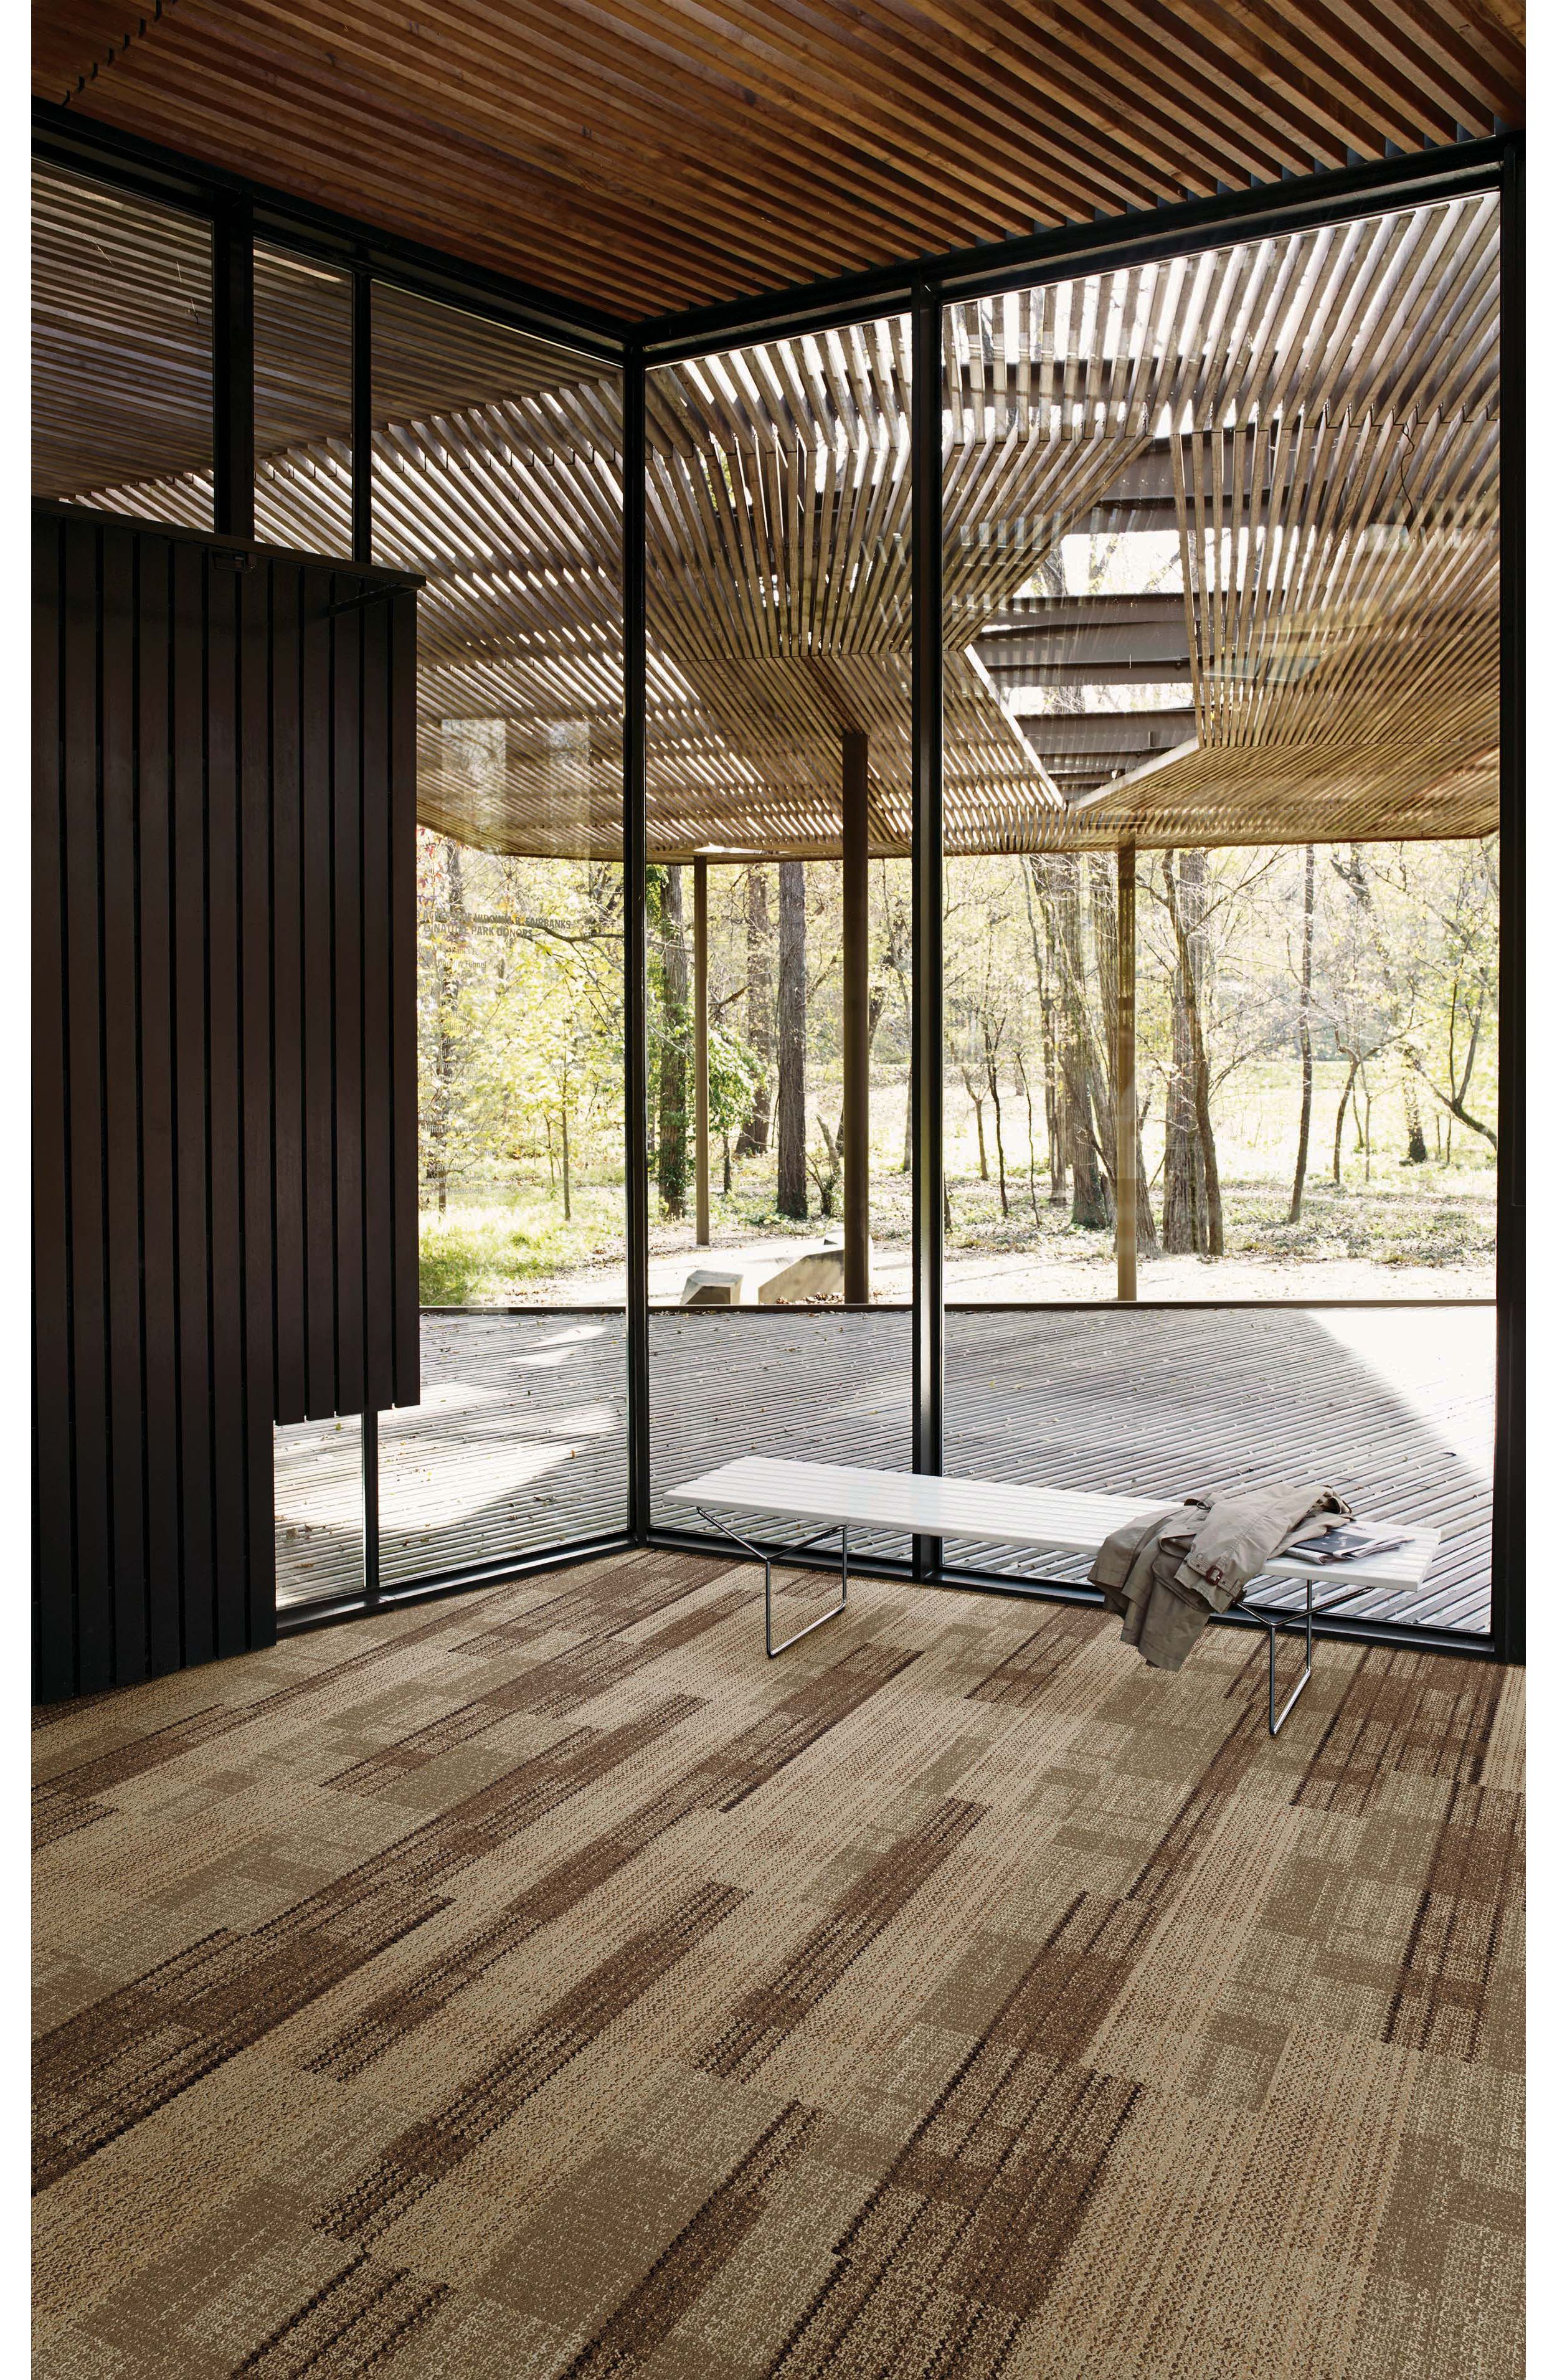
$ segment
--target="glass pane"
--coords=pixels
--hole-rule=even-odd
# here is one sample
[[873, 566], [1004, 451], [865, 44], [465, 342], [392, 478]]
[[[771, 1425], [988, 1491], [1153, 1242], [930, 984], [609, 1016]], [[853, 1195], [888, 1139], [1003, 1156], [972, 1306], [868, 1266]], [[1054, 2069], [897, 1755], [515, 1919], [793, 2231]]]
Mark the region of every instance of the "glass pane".
[[274, 1433], [274, 1475], [277, 1607], [283, 1609], [363, 1593], [365, 1579], [361, 1423], [355, 1417], [335, 1417], [277, 1427]]
[[[864, 1463], [907, 1465], [911, 1449], [907, 1318], [851, 1310], [826, 1321], [794, 1308], [906, 1305], [911, 1295], [910, 1049], [910, 325], [897, 318], [684, 362], [651, 373], [648, 401], [649, 1102], [644, 1121], [651, 1184], [650, 1300], [685, 1312], [655, 1320], [651, 1341], [655, 1490], [731, 1452], [812, 1451]], [[721, 1318], [729, 1305], [775, 1310]]]
[[[739, 1301], [779, 1284], [793, 1297], [840, 1295], [849, 1135], [844, 1096], [846, 1022], [856, 990], [865, 1023], [867, 1065], [856, 1141], [871, 1243], [868, 1294], [874, 1303], [906, 1299], [909, 1285], [909, 566], [908, 323], [895, 319], [677, 365], [651, 374], [649, 409], [650, 1167], [652, 1180], [651, 1299], [677, 1304], [694, 1269], [736, 1274]], [[699, 879], [706, 902], [707, 1220], [699, 1239], [698, 1134]], [[848, 819], [858, 820], [863, 893], [850, 914], [843, 855]], [[789, 1285], [779, 1278], [805, 1258], [817, 1260]]]
[[290, 251], [257, 243], [254, 252], [256, 536], [264, 540], [325, 555], [351, 556], [352, 283], [348, 273]]
[[[830, 1312], [820, 1309], [656, 1312], [651, 1317], [650, 1343], [652, 1396], [651, 1506], [653, 1524], [711, 1535], [692, 1507], [669, 1500], [663, 1491], [720, 1464], [753, 1454], [887, 1470], [911, 1470], [912, 1338], [910, 1311]], [[851, 1551], [908, 1560], [912, 1543], [904, 1535], [851, 1531]], [[766, 1518], [745, 1533], [775, 1544], [795, 1543], [815, 1528]]]
[[[1482, 1633], [1489, 1631], [1495, 1316], [1489, 1305], [1156, 1310], [1131, 1306], [950, 1311], [946, 1329], [947, 1474], [1175, 1501], [1186, 1493], [1301, 1477], [1335, 1486], [1364, 1519], [1439, 1528], [1442, 1538], [1421, 1587], [1397, 1596], [1368, 1592], [1339, 1606], [1344, 1615]], [[1084, 1582], [1089, 1561], [996, 1546], [948, 1540], [945, 1562], [1019, 1577]]]
[[33, 168], [32, 395], [33, 407], [32, 493], [209, 528], [213, 519], [212, 255], [210, 227], [204, 221], [47, 165]]
[[622, 1311], [602, 1310], [537, 1313], [448, 1311], [423, 1314], [421, 1336], [422, 1395], [420, 1406], [383, 1415], [380, 1426], [380, 1570], [382, 1585], [480, 1566], [559, 1543], [606, 1535], [624, 1526], [626, 1461], [626, 1325]]
[[[954, 307], [946, 312], [947, 972], [948, 1295], [1045, 1300], [1113, 1295], [1119, 1169], [1136, 1172], [1139, 1296], [1190, 1299], [1491, 1295], [1497, 1048], [1498, 205], [1486, 194]], [[1136, 1132], [1124, 1127], [1120, 1002], [1134, 958]], [[1137, 925], [1121, 977], [1118, 922], [1133, 861]]]
[[621, 406], [619, 375], [599, 363], [382, 283], [373, 289], [374, 561], [423, 572], [418, 646], [420, 1157], [424, 1362], [422, 1404], [381, 1420], [381, 1575], [385, 1585], [623, 1527], [626, 1517], [624, 1329], [625, 1246], [622, 786]]

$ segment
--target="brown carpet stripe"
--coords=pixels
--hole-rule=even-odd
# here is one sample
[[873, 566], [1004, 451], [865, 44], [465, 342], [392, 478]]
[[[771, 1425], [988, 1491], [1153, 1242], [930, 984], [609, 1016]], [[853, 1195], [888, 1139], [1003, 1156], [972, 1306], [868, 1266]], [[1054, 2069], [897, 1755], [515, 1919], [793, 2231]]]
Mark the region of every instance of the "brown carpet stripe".
[[335, 2380], [353, 2380], [385, 2364], [450, 2293], [447, 2284], [421, 2285], [407, 2272], [381, 2265], [364, 2254], [350, 2265], [234, 2368], [237, 2373], [262, 2375], [262, 2380], [305, 2380], [305, 2375], [328, 2371]]
[[772, 2123], [594, 2338], [567, 2364], [561, 2380], [616, 2380], [641, 2368], [684, 2320], [763, 2218], [773, 2183], [791, 2167], [819, 2121], [816, 2112], [792, 2104]]
[[505, 1718], [521, 1712], [553, 1718], [567, 1716], [604, 1691], [637, 1674], [719, 1625], [753, 1599], [746, 1589], [719, 1597], [672, 1621], [641, 1643], [625, 1643], [618, 1636], [590, 1640], [494, 1688], [327, 1780], [344, 1790], [365, 1792], [380, 1791], [444, 1753], [475, 1740]]
[[1097, 1633], [1097, 1613], [1093, 1608], [1069, 1609], [1062, 1606], [1055, 1609], [1034, 1633], [970, 1691], [969, 1698], [1029, 1707], [1040, 1699], [1045, 1690]]
[[400, 1843], [248, 1936], [214, 1936], [42, 2037], [35, 2057], [35, 2188], [43, 2188], [347, 1978], [449, 1903], [430, 1887], [447, 1881], [634, 1755], [701, 1706], [691, 1697], [672, 1697], [636, 1721], [601, 1735], [585, 1730], [474, 1794]]
[[1305, 1806], [1357, 1812], [1364, 1808], [1381, 1778], [1397, 1771], [1473, 1784], [1478, 1782], [1499, 1699], [1500, 1673], [1489, 1665], [1458, 1661], [1439, 1663], [1439, 1674], [1423, 1677], [1421, 1658], [1371, 1646], [1364, 1652], [1356, 1670], [1306, 1771], [1295, 1800]]
[[[885, 1682], [880, 1661], [861, 1663], [852, 1658], [786, 1699], [777, 1714], [740, 1736], [583, 1849], [509, 1904], [503, 1915], [450, 1951], [426, 1963], [404, 1986], [374, 2002], [338, 2034], [312, 2062], [315, 2070], [345, 2076], [361, 2071], [388, 2047], [444, 2009], [458, 1994], [542, 1927], [561, 1917], [690, 1814], [726, 1805], [732, 1780], [739, 1780], [741, 1799], [851, 1715]], [[885, 1677], [897, 1673], [898, 1662], [886, 1665]]]
[[894, 1846], [844, 1894], [833, 1913], [808, 1935], [794, 1954], [737, 2004], [732, 2019], [699, 2063], [703, 2070], [732, 2080], [752, 2075], [911, 1903], [986, 1814], [983, 1805], [949, 1799], [933, 1811], [915, 1831]]
[[707, 1885], [686, 1896], [599, 1965], [438, 2111], [397, 2136], [366, 2175], [320, 2212], [317, 2228], [346, 2240], [383, 2230], [468, 2156], [523, 2105], [574, 2061], [645, 1993], [685, 1960], [747, 1897], [732, 1888]]
[[[770, 1664], [750, 1565], [648, 1551], [360, 1624], [371, 1640], [298, 1638], [260, 1657], [81, 1704], [38, 1732], [37, 2380], [1369, 2380], [1521, 2374], [1522, 1675], [1480, 1663], [1328, 1643], [1282, 1737], [1265, 1733], [1263, 1645], [1214, 1629], [1180, 1675], [1149, 1672], [1099, 1613], [864, 1580], [845, 1616]], [[801, 1573], [794, 1592], [820, 1608], [830, 1583]]]

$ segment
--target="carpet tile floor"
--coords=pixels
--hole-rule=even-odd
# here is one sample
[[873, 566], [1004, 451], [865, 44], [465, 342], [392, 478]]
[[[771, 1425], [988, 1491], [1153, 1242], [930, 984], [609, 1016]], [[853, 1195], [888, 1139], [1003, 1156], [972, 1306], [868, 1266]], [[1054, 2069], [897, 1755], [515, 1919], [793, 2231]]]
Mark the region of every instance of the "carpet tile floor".
[[[1265, 1734], [1263, 1641], [1217, 1628], [1176, 1677], [1149, 1672], [1093, 1609], [859, 1581], [845, 1616], [772, 1664], [762, 1657], [760, 1573], [715, 1556], [645, 1551], [289, 1639], [275, 1650], [37, 1715], [36, 2368], [42, 2378], [588, 2380], [1515, 2380], [1520, 2355], [1522, 1673], [1464, 1659], [1330, 1645], [1281, 1739]], [[791, 1573], [785, 1599], [798, 1619], [828, 1583]]]

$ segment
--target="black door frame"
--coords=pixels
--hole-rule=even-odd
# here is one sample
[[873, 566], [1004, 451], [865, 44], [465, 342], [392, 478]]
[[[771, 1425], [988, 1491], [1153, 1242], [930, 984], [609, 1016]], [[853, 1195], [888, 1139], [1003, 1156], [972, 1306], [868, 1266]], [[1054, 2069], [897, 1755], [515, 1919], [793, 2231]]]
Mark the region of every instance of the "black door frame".
[[[371, 288], [376, 279], [505, 322], [529, 334], [596, 357], [623, 373], [624, 841], [628, 1523], [620, 1534], [383, 1591], [377, 1573], [377, 1415], [363, 1416], [365, 1512], [371, 1514], [364, 1594], [281, 1616], [288, 1628], [402, 1599], [489, 1583], [629, 1545], [704, 1542], [651, 1524], [647, 1084], [646, 414], [647, 374], [658, 366], [754, 340], [836, 328], [889, 311], [910, 315], [914, 353], [912, 584], [913, 1046], [914, 1062], [913, 1467], [934, 1472], [943, 1447], [940, 309], [946, 303], [1342, 221], [1428, 198], [1497, 189], [1502, 201], [1502, 865], [1496, 1414], [1490, 1637], [1470, 1639], [1442, 1630], [1319, 1621], [1319, 1632], [1349, 1639], [1523, 1661], [1525, 1645], [1524, 141], [1519, 135], [1429, 148], [1383, 160], [628, 323], [40, 102], [33, 107], [38, 158], [208, 218], [213, 227], [213, 447], [218, 534], [252, 538], [254, 438], [252, 399], [254, 238], [334, 261], [354, 276], [353, 408], [354, 451], [362, 451], [371, 428]], [[1088, 1592], [944, 1568], [937, 1541], [916, 1539], [912, 1565], [882, 1562], [882, 1573], [996, 1593], [1090, 1600]], [[353, 559], [371, 560], [371, 477], [353, 475]]]

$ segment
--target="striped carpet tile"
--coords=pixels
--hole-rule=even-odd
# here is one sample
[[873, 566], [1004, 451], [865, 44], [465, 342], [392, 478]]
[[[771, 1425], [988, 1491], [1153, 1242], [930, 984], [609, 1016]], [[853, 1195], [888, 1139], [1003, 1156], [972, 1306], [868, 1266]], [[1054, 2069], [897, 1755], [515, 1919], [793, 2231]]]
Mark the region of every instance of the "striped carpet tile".
[[[864, 1580], [844, 1618], [768, 1663], [752, 1568], [704, 1554], [643, 1551], [287, 1641], [274, 1650], [65, 1708], [37, 1732], [36, 2359], [42, 2380], [1356, 2380], [1520, 2373], [1522, 1674], [1467, 1660], [1330, 1644], [1282, 1737], [1264, 1731], [1262, 1650], [1214, 1630], [1178, 1675], [1148, 1671], [1100, 1613]], [[834, 1591], [823, 1577], [785, 1574], [797, 1620]]]

